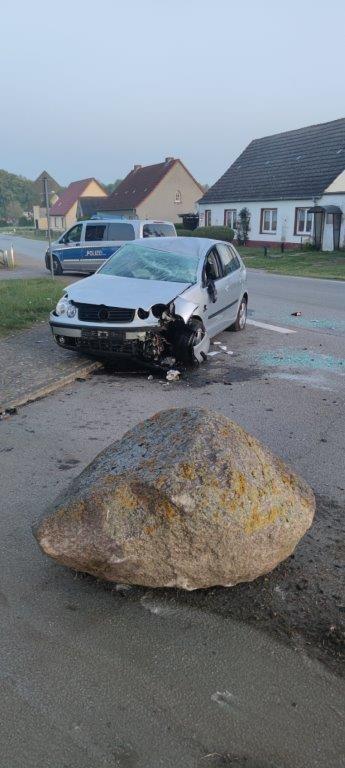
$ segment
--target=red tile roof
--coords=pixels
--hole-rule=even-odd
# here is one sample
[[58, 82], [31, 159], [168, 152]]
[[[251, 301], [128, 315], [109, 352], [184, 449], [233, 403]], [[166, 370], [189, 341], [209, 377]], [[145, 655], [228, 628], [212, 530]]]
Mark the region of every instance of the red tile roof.
[[51, 215], [63, 216], [67, 214], [73, 205], [83, 193], [91, 181], [95, 181], [98, 183], [94, 178], [89, 178], [83, 180], [72, 182], [62, 194], [50, 210]]
[[136, 208], [153, 190], [171, 169], [177, 161], [175, 158], [166, 158], [166, 161], [158, 164], [147, 166], [134, 166], [134, 168], [107, 199], [102, 204], [102, 211], [126, 210]]

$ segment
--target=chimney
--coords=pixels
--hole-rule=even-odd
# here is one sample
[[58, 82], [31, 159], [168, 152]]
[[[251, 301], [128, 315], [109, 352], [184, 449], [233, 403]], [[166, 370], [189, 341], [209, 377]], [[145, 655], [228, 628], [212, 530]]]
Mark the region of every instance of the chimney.
[[135, 165], [134, 166], [133, 171], [135, 172], [141, 168], [142, 166], [139, 164]]

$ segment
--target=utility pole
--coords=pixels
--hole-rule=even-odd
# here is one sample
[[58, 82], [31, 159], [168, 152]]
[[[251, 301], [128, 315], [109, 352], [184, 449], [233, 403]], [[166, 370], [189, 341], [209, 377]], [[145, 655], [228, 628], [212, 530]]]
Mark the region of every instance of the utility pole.
[[49, 259], [51, 275], [54, 280], [54, 270], [52, 252], [51, 234], [50, 223], [50, 209], [48, 189], [48, 180], [46, 176], [44, 176], [43, 179], [44, 192], [46, 209], [47, 220], [48, 234], [49, 248], [48, 246], [49, 254]]

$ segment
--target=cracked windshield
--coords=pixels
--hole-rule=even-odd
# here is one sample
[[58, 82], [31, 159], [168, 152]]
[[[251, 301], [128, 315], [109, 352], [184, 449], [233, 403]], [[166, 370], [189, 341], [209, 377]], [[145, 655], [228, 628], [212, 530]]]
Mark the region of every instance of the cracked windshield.
[[101, 269], [99, 273], [121, 277], [183, 283], [196, 283], [198, 256], [191, 254], [179, 254], [160, 251], [152, 248], [127, 244], [117, 251]]

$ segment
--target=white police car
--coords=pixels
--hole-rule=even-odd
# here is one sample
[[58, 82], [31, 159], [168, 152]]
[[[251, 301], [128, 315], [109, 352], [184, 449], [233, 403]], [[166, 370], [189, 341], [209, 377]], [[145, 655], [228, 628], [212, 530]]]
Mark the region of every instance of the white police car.
[[[52, 245], [53, 270], [55, 274], [61, 274], [66, 271], [78, 272], [90, 274], [94, 272], [125, 242], [139, 238], [156, 237], [169, 237], [176, 236], [176, 231], [172, 222], [149, 220], [102, 218], [94, 218], [89, 220], [77, 223], [68, 230], [56, 241]], [[49, 250], [47, 250], [45, 257], [46, 268], [50, 270]]]

